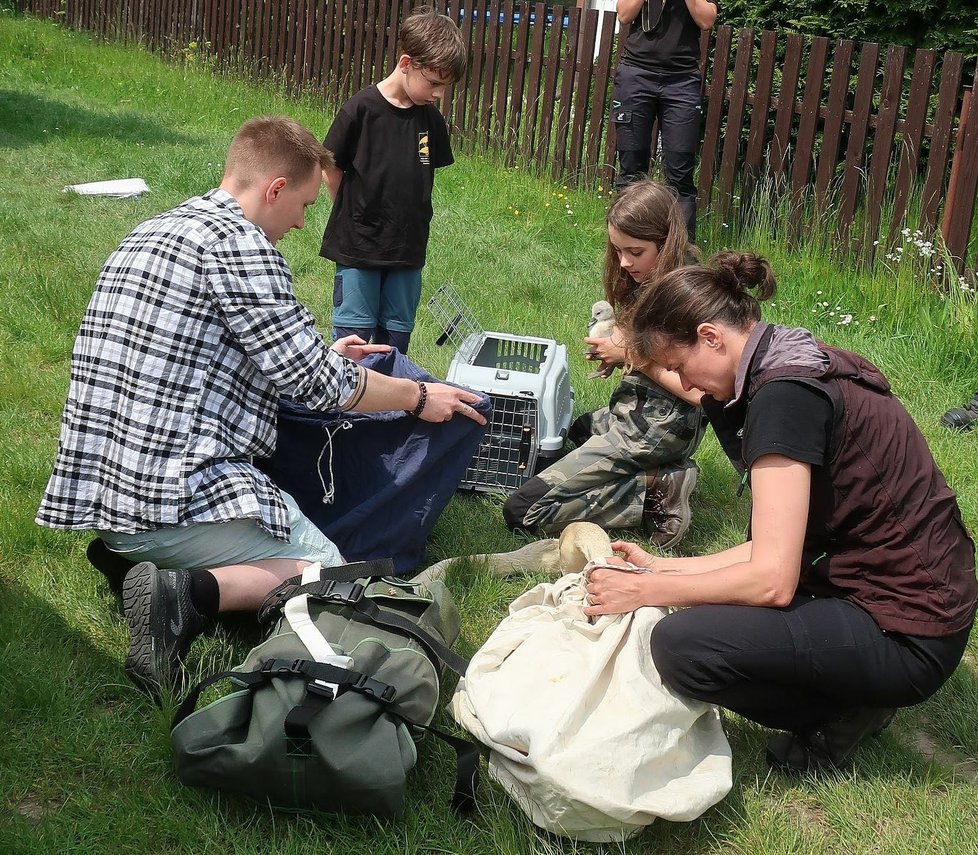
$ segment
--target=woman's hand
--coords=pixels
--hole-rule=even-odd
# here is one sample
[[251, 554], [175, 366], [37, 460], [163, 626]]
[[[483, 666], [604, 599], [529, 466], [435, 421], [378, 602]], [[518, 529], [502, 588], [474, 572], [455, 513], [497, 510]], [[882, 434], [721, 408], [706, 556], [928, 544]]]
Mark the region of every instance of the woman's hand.
[[[654, 574], [629, 569], [625, 567], [619, 570], [606, 567], [598, 567], [589, 571], [586, 588], [587, 594], [587, 604], [583, 610], [585, 615], [592, 616], [632, 612], [648, 604], [648, 588]], [[608, 559], [608, 564], [617, 563], [620, 559]]]
[[637, 567], [648, 569], [653, 569], [653, 558], [652, 554], [644, 550], [636, 544], [619, 540], [611, 543], [611, 548], [617, 555], [621, 555], [623, 560]]

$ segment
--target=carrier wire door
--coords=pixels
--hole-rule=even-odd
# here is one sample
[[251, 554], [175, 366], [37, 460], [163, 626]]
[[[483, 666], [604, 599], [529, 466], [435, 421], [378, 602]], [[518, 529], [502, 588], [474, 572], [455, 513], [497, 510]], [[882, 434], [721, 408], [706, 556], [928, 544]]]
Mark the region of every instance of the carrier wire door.
[[491, 492], [513, 493], [528, 478], [560, 456], [569, 429], [573, 407], [573, 391], [570, 387], [566, 347], [550, 339], [484, 331], [452, 285], [445, 282], [429, 300], [427, 306], [441, 333], [436, 342], [439, 346], [450, 343], [456, 350], [446, 377], [448, 381], [489, 394], [493, 406], [493, 413], [484, 438], [472, 459], [460, 484], [460, 488]]

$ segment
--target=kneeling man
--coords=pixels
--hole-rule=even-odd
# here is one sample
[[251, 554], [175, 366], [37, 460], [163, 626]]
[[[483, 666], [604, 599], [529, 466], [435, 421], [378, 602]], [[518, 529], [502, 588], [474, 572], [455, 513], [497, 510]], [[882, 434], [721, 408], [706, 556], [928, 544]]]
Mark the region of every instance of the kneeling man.
[[182, 656], [208, 619], [223, 611], [256, 609], [270, 589], [316, 560], [329, 567], [344, 562], [336, 547], [301, 512], [294, 501], [253, 465], [252, 458], [269, 456], [275, 448], [278, 399], [283, 395], [314, 410], [406, 411], [429, 422], [448, 421], [458, 412], [484, 425], [485, 421], [471, 406], [480, 396], [445, 384], [423, 384], [378, 374], [356, 364], [363, 355], [388, 347], [370, 346], [351, 336], [327, 346], [309, 312], [295, 297], [290, 269], [275, 245], [290, 229], [303, 227], [305, 210], [317, 200], [331, 155], [308, 130], [287, 117], [264, 117], [247, 121], [231, 142], [221, 186], [137, 226], [104, 265], [76, 340], [56, 462], [35, 521], [50, 528], [95, 530], [113, 553], [138, 563], [125, 577], [122, 601], [132, 637], [125, 671], [136, 684], [152, 692], [175, 684]]

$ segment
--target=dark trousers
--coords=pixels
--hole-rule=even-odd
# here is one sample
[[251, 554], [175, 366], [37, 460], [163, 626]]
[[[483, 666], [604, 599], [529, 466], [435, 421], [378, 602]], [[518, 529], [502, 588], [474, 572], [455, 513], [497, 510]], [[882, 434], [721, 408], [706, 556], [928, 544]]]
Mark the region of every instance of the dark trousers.
[[701, 125], [701, 79], [699, 73], [665, 73], [653, 72], [621, 62], [615, 72], [611, 119], [616, 125], [616, 144], [619, 168], [616, 184], [621, 187], [648, 174], [651, 162], [651, 141], [653, 124], [658, 118], [662, 145], [662, 168], [666, 183], [675, 189], [691, 240], [695, 240], [695, 219], [696, 189], [693, 179]]
[[804, 734], [854, 707], [888, 708], [915, 705], [932, 695], [952, 673], [962, 657], [971, 628], [943, 638], [911, 637], [882, 631], [867, 612], [843, 599], [798, 596], [784, 609], [729, 605], [702, 605], [674, 612], [659, 622], [652, 632], [652, 656], [664, 684], [679, 694], [716, 704], [768, 727]]

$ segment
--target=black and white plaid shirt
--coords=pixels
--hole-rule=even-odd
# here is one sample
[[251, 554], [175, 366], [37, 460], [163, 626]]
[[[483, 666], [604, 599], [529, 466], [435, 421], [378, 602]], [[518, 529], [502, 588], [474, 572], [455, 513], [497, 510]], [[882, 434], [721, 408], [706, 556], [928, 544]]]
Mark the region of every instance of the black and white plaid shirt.
[[360, 399], [365, 382], [363, 369], [330, 349], [295, 296], [288, 264], [258, 227], [246, 220], [234, 197], [218, 188], [139, 225], [106, 261], [76, 339], [57, 459], [35, 521], [44, 526], [68, 529], [96, 529], [132, 533], [165, 526], [253, 518], [276, 538], [289, 538], [288, 514], [277, 487], [250, 462], [252, 456], [268, 456], [275, 448], [277, 401], [281, 393], [313, 409], [350, 408]]

